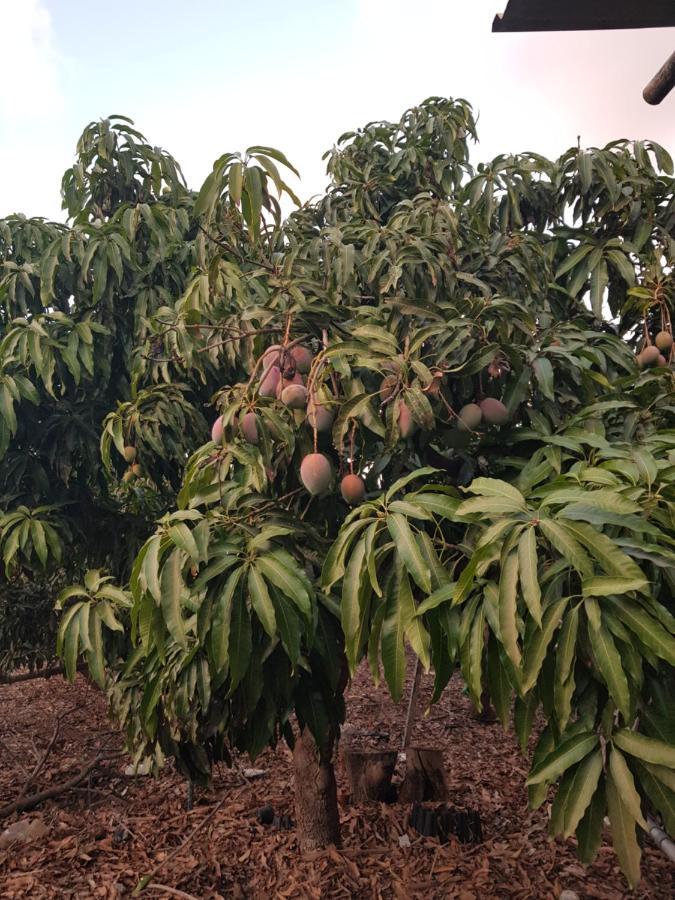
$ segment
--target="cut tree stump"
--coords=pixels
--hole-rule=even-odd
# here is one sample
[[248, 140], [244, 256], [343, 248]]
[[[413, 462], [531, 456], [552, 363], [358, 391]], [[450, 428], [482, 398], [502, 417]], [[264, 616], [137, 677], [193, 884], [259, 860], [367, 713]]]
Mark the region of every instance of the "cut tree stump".
[[399, 801], [407, 803], [438, 800], [446, 800], [449, 796], [449, 791], [443, 765], [442, 752], [438, 749], [415, 747], [408, 747], [406, 751], [406, 774], [399, 791]]
[[357, 802], [369, 800], [384, 802], [390, 801], [394, 790], [391, 781], [397, 761], [397, 754], [396, 750], [388, 751], [361, 751], [346, 749], [344, 753], [344, 761], [349, 782], [352, 801]]

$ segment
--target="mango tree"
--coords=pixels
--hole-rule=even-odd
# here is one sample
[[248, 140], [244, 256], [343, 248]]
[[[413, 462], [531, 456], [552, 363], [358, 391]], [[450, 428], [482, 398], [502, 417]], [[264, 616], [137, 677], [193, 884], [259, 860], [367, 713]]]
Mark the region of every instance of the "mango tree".
[[282, 738], [294, 749], [300, 842], [305, 847], [340, 841], [333, 762], [349, 676], [365, 657], [397, 700], [403, 692], [407, 644], [435, 677], [434, 702], [458, 666], [477, 708], [489, 698], [506, 727], [512, 718], [524, 750], [537, 726], [529, 792], [535, 806], [557, 785], [550, 830], [576, 838], [582, 860], [594, 858], [608, 813], [616, 852], [631, 885], [640, 877], [636, 829], [654, 814], [675, 830], [675, 737], [666, 703], [674, 688], [675, 458], [671, 317], [674, 299], [675, 209], [671, 159], [658, 144], [618, 141], [603, 149], [571, 150], [554, 162], [533, 154], [503, 156], [474, 168], [468, 153], [475, 124], [468, 103], [431, 98], [394, 123], [376, 122], [341, 136], [326, 158], [330, 183], [324, 195], [282, 218], [278, 201], [291, 163], [265, 145], [220, 157], [198, 194], [187, 189], [177, 164], [119, 118], [88, 126], [63, 185], [68, 227], [14, 217], [3, 222], [2, 461], [3, 496], [2, 547], [8, 579], [56, 571], [77, 584], [60, 593], [59, 650], [72, 677], [81, 656], [109, 696], [137, 759], [172, 757], [191, 778], [207, 779], [213, 762], [239, 750], [254, 755]]

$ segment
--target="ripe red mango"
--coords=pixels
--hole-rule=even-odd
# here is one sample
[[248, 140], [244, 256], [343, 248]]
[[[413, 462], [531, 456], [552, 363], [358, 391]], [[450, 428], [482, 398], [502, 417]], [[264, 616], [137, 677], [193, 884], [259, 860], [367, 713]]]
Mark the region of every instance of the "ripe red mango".
[[474, 403], [470, 403], [462, 407], [459, 413], [458, 427], [462, 430], [471, 431], [475, 430], [481, 423], [483, 416], [480, 406]]
[[313, 359], [313, 356], [310, 350], [306, 347], [302, 345], [298, 345], [292, 349], [291, 354], [296, 366], [297, 371], [303, 374], [307, 374], [310, 370]]
[[365, 497], [365, 484], [363, 480], [360, 476], [353, 474], [347, 474], [342, 480], [340, 486], [341, 493], [345, 501], [349, 504], [353, 506], [357, 505], [363, 501]]
[[301, 384], [292, 383], [285, 386], [281, 392], [280, 400], [287, 406], [292, 409], [301, 409], [305, 407], [307, 402], [307, 389]]
[[300, 469], [300, 476], [304, 486], [311, 494], [315, 495], [323, 493], [329, 487], [332, 477], [332, 468], [330, 462], [326, 456], [320, 453], [312, 453], [303, 458]]
[[307, 419], [308, 425], [320, 432], [324, 432], [330, 430], [334, 417], [332, 411], [320, 404], [312, 403], [308, 406]]
[[239, 428], [242, 435], [247, 442], [253, 444], [258, 444], [259, 440], [258, 425], [258, 417], [255, 413], [250, 411], [241, 418]]
[[218, 416], [214, 423], [212, 427], [211, 434], [211, 440], [216, 444], [223, 444], [224, 432], [222, 416]]
[[509, 416], [508, 411], [504, 404], [495, 398], [488, 397], [480, 402], [480, 409], [485, 422], [492, 425], [502, 425], [508, 420]]
[[276, 396], [277, 390], [281, 380], [281, 373], [279, 367], [275, 365], [271, 367], [260, 383], [259, 392], [260, 396], [267, 397], [272, 397]]
[[413, 435], [417, 429], [417, 424], [414, 420], [410, 410], [403, 400], [399, 400], [399, 411], [398, 424], [401, 437], [405, 439]]

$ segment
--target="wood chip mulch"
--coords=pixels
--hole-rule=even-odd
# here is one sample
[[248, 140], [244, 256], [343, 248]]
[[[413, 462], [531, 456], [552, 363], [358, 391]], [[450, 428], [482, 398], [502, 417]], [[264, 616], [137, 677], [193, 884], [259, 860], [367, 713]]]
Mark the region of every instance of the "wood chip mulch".
[[[41, 834], [31, 842], [0, 849], [0, 896], [3, 900], [55, 898], [120, 898], [130, 896], [139, 879], [167, 859], [224, 796], [228, 798], [205, 828], [157, 873], [145, 897], [222, 898], [371, 898], [375, 900], [414, 898], [478, 900], [490, 898], [554, 898], [569, 890], [581, 898], [674, 898], [674, 868], [667, 858], [648, 844], [644, 848], [642, 882], [633, 894], [627, 890], [607, 838], [594, 865], [586, 869], [576, 860], [573, 843], [552, 841], [547, 837], [548, 804], [533, 813], [527, 809], [524, 781], [527, 767], [512, 736], [498, 726], [478, 723], [456, 677], [439, 702], [414, 728], [412, 744], [442, 748], [453, 806], [477, 809], [482, 821], [484, 843], [471, 845], [424, 838], [407, 827], [409, 807], [374, 803], [350, 806], [343, 767], [337, 766], [344, 848], [299, 856], [294, 832], [258, 824], [256, 810], [270, 803], [278, 816], [293, 816], [291, 757], [285, 746], [264, 753], [253, 765], [265, 772], [259, 778], [244, 778], [243, 770], [252, 764], [243, 758], [234, 770], [217, 769], [210, 789], [194, 789], [194, 807], [188, 812], [186, 781], [169, 766], [159, 778], [125, 776], [126, 757], [107, 759], [79, 786], [29, 812], [16, 813], [0, 822], [0, 831], [21, 819], [39, 819]], [[107, 717], [104, 697], [80, 675], [73, 686], [58, 678], [0, 687], [0, 806], [15, 800], [52, 739], [57, 716], [63, 716], [56, 741], [29, 792], [40, 791], [71, 777], [102, 749], [120, 749], [120, 739]], [[350, 740], [382, 749], [400, 746], [406, 704], [394, 705], [382, 686], [375, 689], [365, 668], [352, 683], [348, 700]], [[430, 679], [422, 678], [421, 709], [430, 691]]]

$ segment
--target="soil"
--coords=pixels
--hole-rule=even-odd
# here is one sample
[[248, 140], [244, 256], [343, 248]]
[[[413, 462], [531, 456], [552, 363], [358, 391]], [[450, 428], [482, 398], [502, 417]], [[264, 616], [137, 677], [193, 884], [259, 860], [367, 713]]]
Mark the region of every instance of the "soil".
[[[294, 817], [291, 754], [285, 746], [266, 752], [253, 763], [242, 757], [233, 769], [218, 768], [209, 789], [194, 789], [192, 809], [188, 809], [187, 782], [168, 765], [159, 778], [125, 775], [128, 757], [107, 758], [78, 786], [28, 812], [15, 813], [0, 822], [0, 831], [16, 822], [38, 820], [33, 841], [0, 849], [0, 898], [128, 898], [142, 877], [165, 861], [143, 893], [148, 897], [219, 898], [368, 898], [374, 900], [417, 898], [476, 900], [487, 898], [553, 898], [571, 890], [581, 898], [672, 898], [675, 894], [672, 863], [648, 843], [643, 852], [643, 878], [636, 892], [628, 892], [606, 837], [595, 864], [586, 869], [576, 860], [573, 841], [551, 841], [547, 835], [549, 803], [534, 812], [527, 809], [524, 782], [527, 766], [513, 737], [497, 725], [478, 722], [456, 676], [440, 700], [413, 728], [412, 745], [442, 748], [452, 805], [480, 812], [484, 842], [474, 845], [423, 837], [408, 827], [409, 806], [371, 802], [350, 806], [346, 777], [340, 760], [337, 773], [344, 849], [299, 854], [294, 831], [258, 823], [256, 811], [270, 804], [276, 817]], [[16, 799], [53, 738], [57, 718], [62, 717], [58, 735], [30, 789], [31, 794], [67, 780], [102, 750], [120, 750], [121, 738], [107, 718], [105, 698], [80, 675], [72, 686], [59, 678], [0, 686], [0, 806]], [[349, 689], [347, 737], [353, 746], [400, 749], [406, 704], [394, 705], [383, 687], [374, 688], [367, 669], [361, 669]], [[176, 856], [170, 856], [210, 813], [213, 817]], [[422, 678], [420, 710], [430, 694], [430, 678]], [[252, 765], [263, 772], [254, 777], [243, 770]]]

